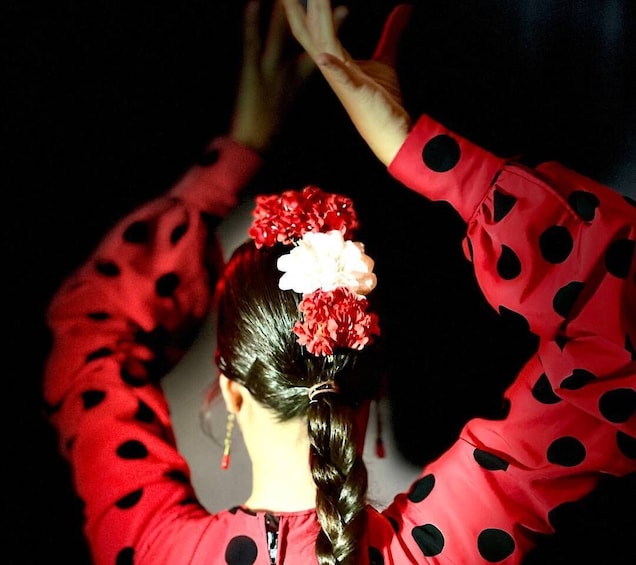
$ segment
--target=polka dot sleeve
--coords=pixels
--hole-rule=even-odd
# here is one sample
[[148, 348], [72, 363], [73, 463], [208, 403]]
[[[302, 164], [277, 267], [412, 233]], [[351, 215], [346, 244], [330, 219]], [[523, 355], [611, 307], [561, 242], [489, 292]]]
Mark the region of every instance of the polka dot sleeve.
[[[69, 461], [77, 493], [84, 504], [85, 530], [96, 563], [140, 563], [150, 549], [170, 556], [171, 537], [158, 535], [176, 529], [179, 533], [179, 547], [170, 563], [189, 563], [209, 517], [195, 501], [186, 463], [177, 451], [170, 423], [169, 408], [157, 382], [179, 359], [193, 338], [201, 320], [208, 314], [215, 273], [221, 268], [222, 256], [211, 229], [237, 200], [237, 193], [260, 166], [260, 157], [226, 139], [213, 141], [204, 160], [191, 169], [167, 196], [158, 198], [130, 214], [111, 231], [83, 266], [65, 281], [48, 309], [48, 321], [54, 340], [45, 371], [44, 396], [51, 409], [51, 420], [58, 433], [60, 450]], [[164, 544], [162, 552], [156, 549], [156, 543]]]
[[472, 563], [519, 563], [538, 535], [552, 533], [561, 508], [590, 492], [603, 475], [622, 476], [636, 471], [636, 265], [635, 259], [636, 213], [635, 202], [552, 161], [534, 169], [503, 161], [448, 130], [428, 117], [421, 118], [389, 169], [398, 180], [430, 199], [449, 201], [468, 224], [464, 252], [474, 266], [476, 278], [487, 300], [501, 315], [516, 319], [539, 337], [538, 349], [506, 392], [508, 414], [500, 420], [474, 419], [465, 426], [455, 446], [426, 468], [408, 493], [398, 496], [387, 513], [414, 551], [460, 563], [473, 554]]

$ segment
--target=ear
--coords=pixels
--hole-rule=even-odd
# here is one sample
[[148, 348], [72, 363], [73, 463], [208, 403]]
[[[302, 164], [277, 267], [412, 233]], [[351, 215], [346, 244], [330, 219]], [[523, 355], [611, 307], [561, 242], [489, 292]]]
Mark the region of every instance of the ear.
[[219, 379], [219, 386], [226, 405], [227, 411], [235, 414], [239, 412], [243, 404], [244, 388], [243, 386], [228, 378], [224, 374], [220, 374]]

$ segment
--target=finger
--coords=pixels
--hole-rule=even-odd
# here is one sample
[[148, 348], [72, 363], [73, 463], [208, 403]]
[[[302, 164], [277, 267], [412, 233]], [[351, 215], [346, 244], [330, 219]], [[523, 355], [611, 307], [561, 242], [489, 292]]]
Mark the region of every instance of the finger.
[[339, 98], [348, 97], [354, 95], [356, 89], [362, 85], [364, 81], [364, 76], [359, 71], [356, 64], [350, 60], [346, 62], [340, 58], [329, 53], [323, 52], [316, 57], [316, 62], [321, 71]]
[[397, 59], [397, 55], [399, 44], [402, 34], [408, 23], [413, 9], [412, 4], [399, 4], [390, 13], [383, 27], [382, 33], [372, 58], [377, 61], [394, 66]]
[[331, 7], [331, 0], [309, 0], [307, 3], [307, 24], [309, 31], [314, 38], [318, 38], [321, 50], [336, 54], [339, 43], [336, 33], [334, 18], [334, 14]]
[[[338, 35], [341, 26], [342, 26], [349, 14], [349, 10], [347, 6], [342, 5], [337, 7], [334, 11], [333, 15], [334, 27], [335, 34]], [[348, 51], [344, 49], [338, 40], [337, 49], [332, 52], [337, 55], [345, 62], [349, 62], [353, 60]]]
[[347, 7], [342, 5], [335, 8], [333, 14], [334, 26], [337, 33], [349, 14], [349, 11]]
[[243, 17], [243, 70], [253, 70], [257, 67], [260, 53], [260, 45], [261, 41], [260, 37], [258, 16], [260, 0], [250, 0], [245, 7]]
[[307, 25], [313, 36], [319, 38], [323, 49], [328, 48], [335, 43], [336, 34], [334, 29], [333, 16], [330, 0], [309, 0], [307, 3]]
[[303, 48], [313, 57], [317, 56], [317, 51], [315, 47], [306, 25], [306, 12], [299, 0], [282, 0], [289, 25], [293, 35]]
[[272, 69], [277, 67], [279, 63], [289, 37], [289, 28], [285, 12], [280, 0], [276, 0], [272, 8], [268, 30], [264, 49], [262, 62], [265, 69]]

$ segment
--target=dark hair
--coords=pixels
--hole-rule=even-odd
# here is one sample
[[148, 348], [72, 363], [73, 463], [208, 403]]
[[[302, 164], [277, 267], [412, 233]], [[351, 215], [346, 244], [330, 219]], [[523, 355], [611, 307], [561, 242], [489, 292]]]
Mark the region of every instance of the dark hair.
[[[290, 248], [281, 246], [257, 248], [250, 240], [235, 251], [218, 283], [215, 296], [217, 316], [217, 364], [224, 375], [246, 387], [257, 401], [271, 409], [281, 421], [306, 417], [310, 444], [310, 463], [313, 479], [317, 487], [316, 510], [321, 529], [316, 541], [316, 554], [321, 565], [334, 564], [347, 565], [361, 561], [357, 559], [359, 542], [366, 527], [366, 515], [367, 471], [354, 438], [364, 430], [355, 430], [356, 412], [363, 402], [376, 396], [379, 383], [378, 363], [369, 361], [375, 345], [366, 347], [362, 352], [349, 349], [335, 351], [332, 357], [314, 356], [297, 343], [292, 329], [299, 316], [298, 305], [302, 296], [292, 291], [282, 291], [277, 287], [281, 274], [276, 265], [277, 258]], [[331, 378], [339, 385], [339, 394], [320, 394], [314, 402], [309, 402], [308, 387]]]

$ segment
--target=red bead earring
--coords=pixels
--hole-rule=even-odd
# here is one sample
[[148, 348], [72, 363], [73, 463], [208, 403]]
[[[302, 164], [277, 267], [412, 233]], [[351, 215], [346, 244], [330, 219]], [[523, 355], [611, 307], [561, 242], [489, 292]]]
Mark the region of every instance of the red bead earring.
[[230, 455], [232, 439], [232, 433], [234, 425], [235, 419], [235, 413], [228, 413], [226, 428], [226, 433], [224, 441], [224, 449], [222, 458], [221, 463], [221, 468], [226, 471], [229, 467], [230, 461]]

